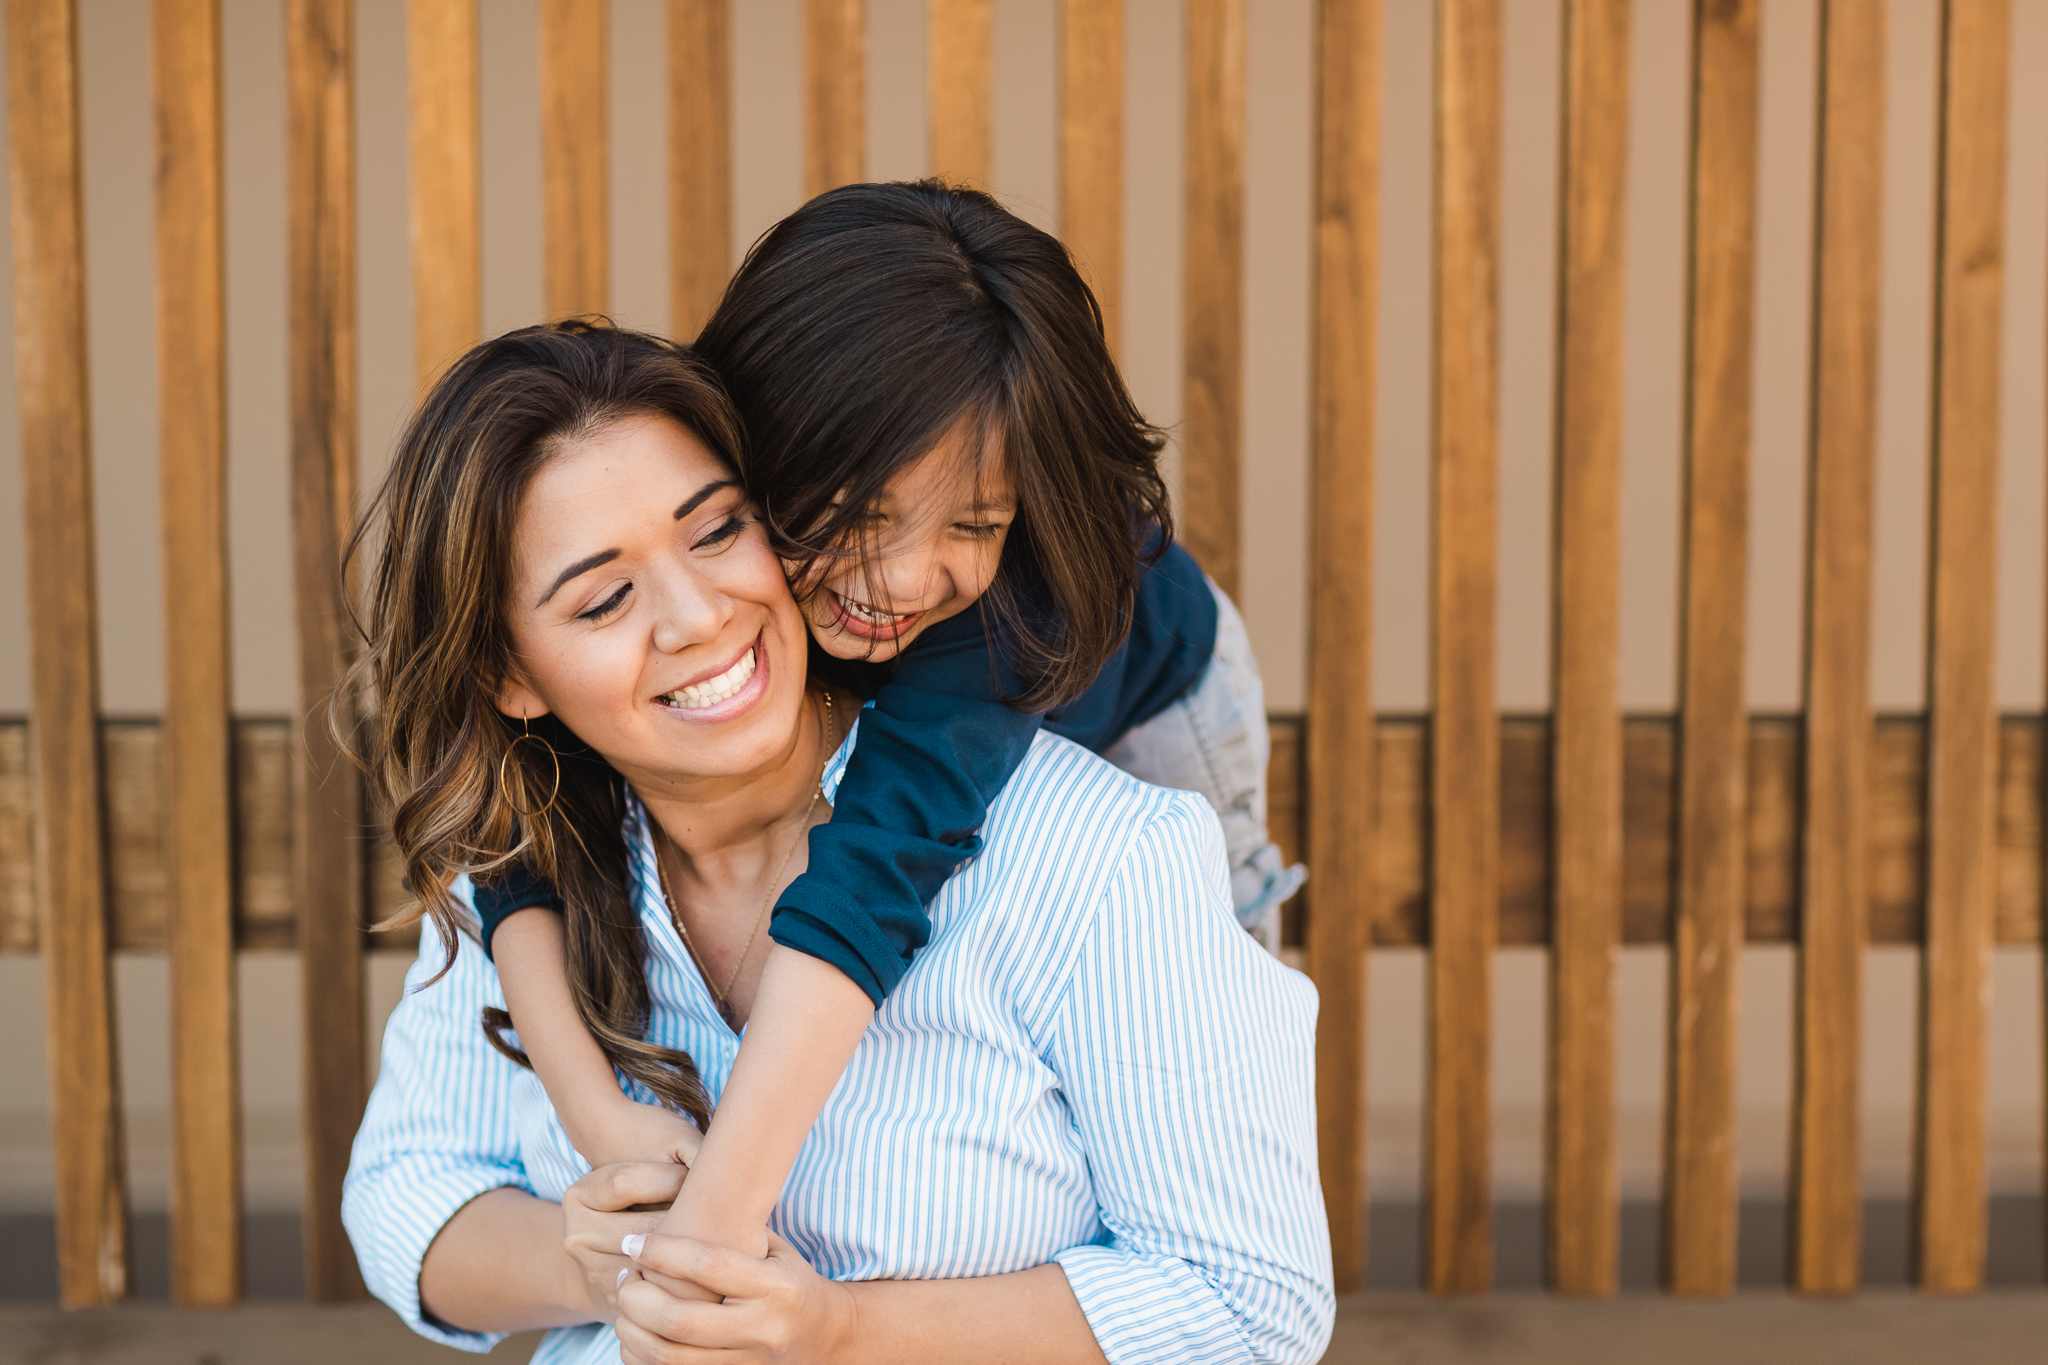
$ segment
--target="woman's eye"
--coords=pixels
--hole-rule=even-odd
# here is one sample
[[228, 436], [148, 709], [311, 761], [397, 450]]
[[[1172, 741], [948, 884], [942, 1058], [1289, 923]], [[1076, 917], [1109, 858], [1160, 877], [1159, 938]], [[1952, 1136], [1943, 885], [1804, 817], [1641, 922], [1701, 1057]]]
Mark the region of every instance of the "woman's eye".
[[969, 524], [957, 524], [955, 529], [975, 539], [984, 540], [992, 540], [1004, 530], [1003, 524], [985, 524], [971, 523]]
[[577, 619], [589, 621], [601, 620], [611, 614], [622, 605], [631, 588], [631, 583], [625, 583], [602, 602], [579, 614]]
[[751, 524], [748, 518], [735, 513], [697, 543], [694, 548], [701, 550], [717, 548], [727, 543], [739, 535]]

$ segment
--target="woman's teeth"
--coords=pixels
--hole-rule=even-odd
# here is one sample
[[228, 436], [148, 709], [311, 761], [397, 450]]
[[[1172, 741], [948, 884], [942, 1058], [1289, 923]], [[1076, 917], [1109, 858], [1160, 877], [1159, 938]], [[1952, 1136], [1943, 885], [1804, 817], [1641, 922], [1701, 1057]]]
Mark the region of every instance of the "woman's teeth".
[[711, 707], [729, 698], [740, 690], [752, 676], [756, 667], [756, 649], [750, 648], [732, 667], [717, 677], [678, 690], [667, 695], [664, 701], [678, 709], [691, 710]]

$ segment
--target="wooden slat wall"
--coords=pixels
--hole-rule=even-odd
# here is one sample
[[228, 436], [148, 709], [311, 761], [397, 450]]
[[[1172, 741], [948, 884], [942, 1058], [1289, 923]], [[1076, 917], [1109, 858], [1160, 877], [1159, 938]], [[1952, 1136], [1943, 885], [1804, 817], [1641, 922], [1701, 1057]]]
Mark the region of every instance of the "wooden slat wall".
[[1758, 0], [1695, 0], [1694, 102], [1682, 608], [1677, 915], [1672, 961], [1663, 1250], [1668, 1287], [1681, 1295], [1721, 1295], [1734, 1289], [1736, 1236], [1735, 1034], [1744, 895], [1745, 710], [1743, 705], [1758, 86]]
[[986, 187], [990, 180], [992, 157], [993, 71], [993, 0], [929, 0], [927, 28], [930, 174], [948, 181]]
[[1569, 0], [1565, 19], [1554, 535], [1553, 924], [1547, 1100], [1547, 1271], [1554, 1290], [1575, 1295], [1612, 1295], [1619, 1285], [1619, 1197], [1614, 1151], [1615, 1038], [1613, 972], [1622, 923], [1622, 728], [1618, 702], [1623, 290], [1630, 0]]
[[1499, 885], [1500, 746], [1494, 687], [1495, 662], [1502, 20], [1501, 0], [1439, 0], [1437, 12], [1437, 99], [1436, 260], [1431, 569], [1430, 969], [1429, 977], [1425, 1159], [1425, 1283], [1436, 1293], [1478, 1293], [1492, 1285], [1490, 1078], [1492, 964]]
[[1935, 285], [1934, 422], [1927, 765], [1927, 886], [1916, 1183], [1918, 1284], [1932, 1292], [1970, 1292], [1982, 1286], [1985, 1254], [1985, 1124], [1989, 973], [1997, 884], [1995, 873], [1997, 731], [1994, 695], [1999, 392], [2009, 0], [1947, 0], [1943, 16]]
[[479, 46], [479, 0], [408, 0], [407, 37], [415, 370], [422, 388], [482, 336]]
[[1874, 732], [1869, 696], [1883, 139], [1885, 0], [1826, 0], [1821, 11], [1820, 99], [1814, 254], [1813, 377], [1808, 523], [1807, 632], [1798, 1020], [1792, 1172], [1792, 1283], [1805, 1294], [1853, 1292], [1859, 1277], [1861, 1198], [1858, 1110], [1863, 956], [1868, 934], [1868, 767]]
[[1124, 0], [1061, 0], [1059, 126], [1061, 235], [1098, 299], [1112, 356], [1121, 353], [1124, 148]]
[[1241, 548], [1244, 158], [1247, 0], [1188, 0], [1186, 11], [1187, 69], [1183, 371], [1184, 375], [1183, 494], [1177, 513], [1181, 538], [1213, 580], [1234, 598], [1239, 593]]
[[171, 1267], [174, 1297], [185, 1306], [218, 1306], [241, 1297], [241, 1186], [234, 943], [233, 756], [230, 689], [225, 457], [225, 321], [219, 0], [156, 0], [152, 14], [157, 210], [156, 222], [161, 491], [165, 593], [166, 709], [163, 730], [170, 863], [172, 1096]]
[[[111, 945], [119, 952], [164, 953], [170, 944], [168, 842], [161, 731], [154, 721], [102, 721], [106, 775]], [[235, 726], [236, 942], [243, 950], [292, 951], [298, 944], [290, 724], [278, 719], [241, 719]], [[1379, 716], [1369, 761], [1377, 777], [1363, 795], [1374, 822], [1370, 889], [1355, 895], [1373, 905], [1370, 946], [1411, 948], [1428, 944], [1427, 796], [1429, 783], [1425, 721], [1416, 717]], [[1917, 716], [1879, 718], [1869, 765], [1870, 942], [1917, 945], [1923, 936], [1925, 725]], [[1795, 942], [1798, 917], [1802, 727], [1795, 717], [1758, 716], [1749, 721], [1746, 941], [1754, 944]], [[1676, 727], [1671, 717], [1634, 717], [1624, 720], [1623, 945], [1666, 944], [1671, 938]], [[1500, 945], [1535, 946], [1551, 942], [1552, 789], [1548, 724], [1540, 718], [1509, 718], [1500, 722], [1502, 760]], [[1999, 744], [1996, 941], [2036, 945], [2041, 939], [2043, 726], [2037, 715], [2005, 718]], [[35, 952], [40, 941], [31, 882], [30, 793], [26, 726], [0, 719], [0, 953]], [[1301, 719], [1274, 719], [1273, 836], [1285, 850], [1304, 848], [1303, 823], [1320, 819], [1301, 791], [1283, 797], [1287, 756], [1301, 752]], [[388, 841], [373, 847], [369, 917], [381, 920], [407, 903]], [[370, 948], [412, 951], [417, 930], [364, 933]]]
[[669, 0], [669, 93], [672, 334], [680, 339], [694, 338], [715, 308], [733, 267], [730, 0]]
[[121, 1118], [108, 963], [102, 793], [96, 712], [99, 695], [80, 155], [77, 18], [74, 0], [8, 0], [6, 11], [11, 222], [15, 296], [15, 358], [21, 427], [33, 733], [34, 860], [43, 953], [55, 1156], [59, 1289], [67, 1306], [102, 1304], [121, 1299], [127, 1291], [128, 1257]]
[[351, 724], [351, 699], [338, 694], [351, 654], [340, 553], [353, 521], [357, 460], [352, 0], [288, 0], [286, 33], [288, 78], [288, 207], [294, 583], [299, 700], [293, 744], [294, 876], [303, 982], [306, 1187], [304, 1234], [307, 1292], [316, 1302], [361, 1297], [365, 1291], [340, 1218], [342, 1180], [368, 1088], [360, 940], [363, 904], [362, 796], [356, 770], [338, 748], [328, 723]]
[[865, 178], [866, 0], [805, 0], [804, 47], [804, 187], [807, 198]]
[[609, 238], [607, 0], [540, 0], [540, 74], [542, 134], [545, 304], [550, 317], [605, 312], [609, 305]]
[[[1379, 0], [1324, 0], [1319, 14], [1318, 120], [1311, 583], [1311, 660], [1308, 725], [1317, 738], [1306, 754], [1307, 849], [1314, 903], [1307, 934], [1307, 964], [1320, 993], [1317, 1047], [1318, 1141], [1338, 1292], [1363, 1288], [1366, 1228], [1365, 1132], [1366, 958], [1374, 915], [1374, 802], [1377, 748], [1371, 686], [1373, 501], [1378, 249], [1381, 21]], [[1277, 773], [1269, 813], [1282, 813]]]

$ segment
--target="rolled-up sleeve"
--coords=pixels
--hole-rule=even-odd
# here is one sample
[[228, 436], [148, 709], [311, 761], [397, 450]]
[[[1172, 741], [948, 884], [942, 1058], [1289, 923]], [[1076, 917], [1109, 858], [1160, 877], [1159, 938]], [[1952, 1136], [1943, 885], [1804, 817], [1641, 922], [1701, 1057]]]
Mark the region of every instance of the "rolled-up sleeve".
[[385, 1027], [378, 1078], [354, 1144], [344, 1194], [343, 1217], [368, 1288], [423, 1336], [464, 1349], [487, 1352], [503, 1335], [458, 1331], [430, 1318], [420, 1304], [419, 1276], [427, 1248], [456, 1212], [479, 1195], [502, 1186], [531, 1190], [521, 1158], [512, 1097], [521, 1072], [488, 1044], [479, 1026], [481, 1008], [504, 1005], [494, 972], [474, 943], [464, 943], [447, 975], [433, 981], [443, 962], [442, 950], [430, 928], [406, 980], [405, 995]]
[[1200, 798], [1179, 793], [1134, 838], [1083, 946], [1056, 1024], [1050, 1054], [1088, 1159], [1107, 1240], [1066, 1250], [1057, 1257], [1111, 1365], [1314, 1362], [1327, 1346], [1335, 1310], [1326, 1216], [1317, 1173], [1313, 1100], [1314, 990], [1305, 978], [1273, 961], [1237, 926], [1230, 913], [1220, 828]]

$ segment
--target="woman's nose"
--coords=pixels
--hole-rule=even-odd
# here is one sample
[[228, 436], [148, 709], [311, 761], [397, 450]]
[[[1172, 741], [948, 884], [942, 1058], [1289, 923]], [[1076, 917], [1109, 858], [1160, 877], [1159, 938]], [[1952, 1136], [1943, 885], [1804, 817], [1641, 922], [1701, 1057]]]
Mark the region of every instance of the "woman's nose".
[[663, 586], [652, 630], [652, 643], [659, 652], [672, 653], [716, 639], [732, 612], [732, 604], [729, 598], [694, 580], [691, 576], [684, 575]]

